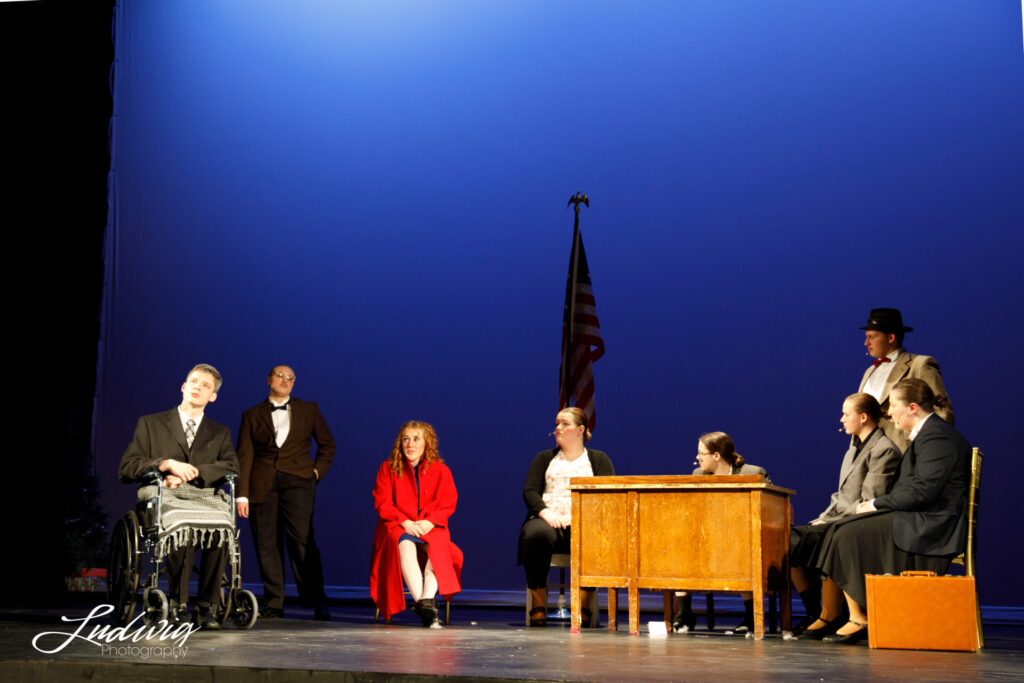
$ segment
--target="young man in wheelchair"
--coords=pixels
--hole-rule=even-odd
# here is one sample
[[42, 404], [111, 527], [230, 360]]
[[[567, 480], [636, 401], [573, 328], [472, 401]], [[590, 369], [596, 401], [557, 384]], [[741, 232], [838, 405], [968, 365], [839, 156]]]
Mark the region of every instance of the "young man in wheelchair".
[[[204, 416], [204, 408], [216, 399], [222, 380], [220, 373], [211, 365], [199, 364], [192, 368], [181, 387], [182, 399], [180, 405], [168, 411], [144, 416], [139, 419], [134, 435], [120, 462], [119, 477], [123, 483], [137, 483], [147, 472], [158, 471], [162, 476], [162, 485], [166, 490], [184, 487], [211, 488], [220, 484], [225, 476], [240, 471], [228, 428]], [[219, 629], [216, 612], [227, 557], [225, 533], [216, 531], [198, 536], [203, 540], [197, 544], [195, 534], [175, 535], [170, 541], [166, 558], [169, 593], [169, 622], [180, 623], [188, 621], [188, 585], [196, 548], [202, 545], [202, 551], [195, 621], [204, 629]]]

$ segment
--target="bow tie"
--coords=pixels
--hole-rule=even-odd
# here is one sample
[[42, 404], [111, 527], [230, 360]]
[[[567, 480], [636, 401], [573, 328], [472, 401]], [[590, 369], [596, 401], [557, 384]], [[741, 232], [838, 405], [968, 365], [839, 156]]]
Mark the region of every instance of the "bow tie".
[[278, 410], [287, 410], [289, 403], [285, 403], [285, 404], [278, 406], [271, 405], [271, 408], [272, 412]]
[[873, 366], [876, 368], [880, 365], [884, 363], [890, 363], [891, 359], [887, 357], [879, 359], [875, 359], [873, 362]]

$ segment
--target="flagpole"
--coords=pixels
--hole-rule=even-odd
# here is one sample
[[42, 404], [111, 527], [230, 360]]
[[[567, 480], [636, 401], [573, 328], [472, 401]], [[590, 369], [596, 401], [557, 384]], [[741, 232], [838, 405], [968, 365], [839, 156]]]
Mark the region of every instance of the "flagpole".
[[589, 209], [589, 199], [587, 195], [578, 192], [573, 196], [571, 196], [567, 205], [574, 205], [574, 219], [573, 238], [571, 255], [572, 263], [572, 273], [571, 277], [572, 289], [570, 301], [569, 322], [569, 342], [573, 342], [573, 324], [575, 313], [575, 298], [577, 283], [578, 255], [577, 254], [579, 239], [579, 207], [581, 203], [585, 204]]

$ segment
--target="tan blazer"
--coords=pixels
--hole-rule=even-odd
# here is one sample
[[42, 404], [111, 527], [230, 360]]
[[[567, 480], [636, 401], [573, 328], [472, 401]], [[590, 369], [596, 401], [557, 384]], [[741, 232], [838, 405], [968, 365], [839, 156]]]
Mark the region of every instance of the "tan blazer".
[[[938, 364], [933, 357], [913, 354], [901, 350], [884, 385], [880, 402], [883, 414], [880, 425], [888, 438], [897, 446], [902, 454], [909, 445], [909, 435], [897, 429], [887, 415], [889, 404], [889, 395], [892, 387], [902, 379], [911, 378], [918, 378], [923, 380], [929, 385], [936, 397], [944, 399], [944, 406], [935, 408], [935, 413], [951, 426], [954, 421], [954, 411], [943, 381]], [[869, 377], [875, 368], [871, 366], [865, 370], [858, 391], [863, 391]]]

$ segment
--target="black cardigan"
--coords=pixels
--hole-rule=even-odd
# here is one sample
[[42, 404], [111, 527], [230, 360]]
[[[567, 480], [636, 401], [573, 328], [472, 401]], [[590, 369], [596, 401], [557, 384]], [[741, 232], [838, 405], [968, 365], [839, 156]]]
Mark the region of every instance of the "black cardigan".
[[[527, 520], [538, 516], [540, 511], [546, 508], [542, 498], [546, 485], [546, 469], [560, 449], [548, 449], [537, 454], [532, 462], [527, 474], [523, 492], [523, 498], [528, 510]], [[614, 476], [614, 468], [610, 459], [603, 451], [587, 449], [588, 457], [590, 461], [594, 476]]]
[[[543, 451], [537, 454], [529, 468], [523, 492], [523, 498], [528, 510], [526, 518], [520, 532], [517, 560], [518, 565], [523, 565], [523, 528], [529, 520], [538, 517], [540, 511], [546, 508], [542, 498], [546, 485], [546, 471], [559, 449], [555, 448]], [[604, 452], [592, 449], [587, 449], [588, 458], [595, 476], [613, 476], [615, 472], [611, 460]]]

